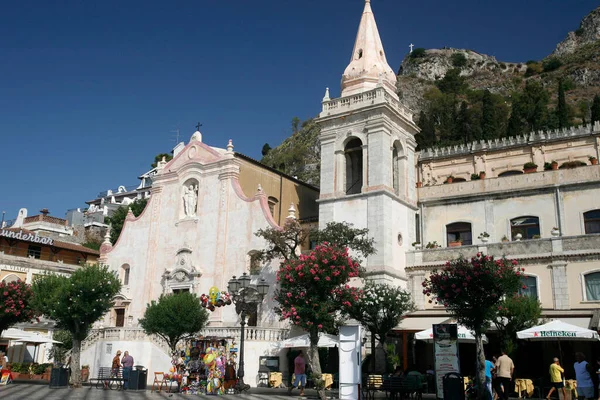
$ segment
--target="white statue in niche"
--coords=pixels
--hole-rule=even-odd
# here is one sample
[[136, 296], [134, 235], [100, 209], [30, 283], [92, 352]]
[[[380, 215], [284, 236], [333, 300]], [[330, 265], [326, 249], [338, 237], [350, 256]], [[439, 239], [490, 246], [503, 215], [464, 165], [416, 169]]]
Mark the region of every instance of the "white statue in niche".
[[184, 212], [187, 217], [195, 217], [196, 215], [197, 201], [198, 191], [198, 187], [191, 184], [188, 186], [183, 186], [183, 190]]

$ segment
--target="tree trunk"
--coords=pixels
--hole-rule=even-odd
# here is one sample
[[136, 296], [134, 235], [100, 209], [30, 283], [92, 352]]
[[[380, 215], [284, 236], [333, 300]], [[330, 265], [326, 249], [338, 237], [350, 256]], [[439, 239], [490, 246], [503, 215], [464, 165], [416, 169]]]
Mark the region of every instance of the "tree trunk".
[[376, 369], [376, 340], [375, 336], [373, 332], [371, 332], [371, 356], [370, 365], [371, 373], [375, 373]]
[[477, 398], [481, 400], [485, 400], [488, 399], [487, 390], [485, 383], [486, 380], [485, 375], [485, 355], [483, 343], [482, 334], [480, 333], [475, 333], [476, 351], [476, 376]]
[[72, 342], [73, 345], [71, 359], [71, 367], [72, 373], [71, 378], [73, 387], [77, 388], [81, 387], [81, 370], [80, 366], [81, 344], [81, 340], [77, 339], [74, 336]]
[[[310, 335], [310, 346], [307, 352], [307, 356], [309, 365], [310, 365], [313, 377], [313, 381], [315, 380], [315, 376], [320, 377], [322, 376], [320, 361], [318, 350], [318, 332], [315, 333], [311, 332]], [[319, 384], [320, 389], [317, 389], [318, 396], [320, 400], [326, 400], [325, 389]]]

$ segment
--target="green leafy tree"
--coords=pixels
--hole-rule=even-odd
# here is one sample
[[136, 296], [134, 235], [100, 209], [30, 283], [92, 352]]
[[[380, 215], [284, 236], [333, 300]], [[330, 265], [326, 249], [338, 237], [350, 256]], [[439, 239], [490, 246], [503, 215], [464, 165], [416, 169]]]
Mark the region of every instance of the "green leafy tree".
[[208, 313], [202, 306], [200, 299], [193, 293], [185, 292], [176, 294], [161, 295], [158, 301], [152, 301], [147, 307], [143, 318], [139, 320], [141, 326], [147, 334], [155, 334], [163, 338], [167, 343], [173, 355], [176, 351], [177, 342], [187, 338], [192, 337], [204, 328], [208, 320]]
[[322, 229], [314, 229], [310, 231], [309, 236], [314, 243], [322, 244], [327, 243], [342, 248], [348, 248], [354, 251], [358, 257], [367, 257], [375, 253], [374, 243], [374, 239], [368, 236], [368, 229], [353, 228], [353, 224], [345, 222], [330, 222]]
[[422, 58], [426, 56], [426, 49], [424, 48], [416, 48], [410, 53], [409, 57], [413, 59]]
[[108, 266], [94, 265], [85, 265], [72, 273], [69, 277], [52, 274], [37, 277], [32, 284], [33, 296], [33, 307], [42, 314], [55, 321], [58, 328], [69, 331], [72, 336], [72, 354], [71, 363], [73, 372], [72, 379], [74, 387], [81, 387], [80, 362], [81, 342], [85, 339], [93, 323], [99, 320], [112, 307], [114, 296], [119, 292], [121, 285], [115, 273], [108, 270]]
[[156, 168], [158, 164], [158, 162], [162, 161], [163, 158], [165, 158], [165, 161], [168, 162], [172, 160], [173, 159], [173, 155], [168, 153], [161, 153], [157, 155], [156, 155], [154, 159], [154, 161], [151, 165], [152, 168]]
[[419, 115], [418, 125], [421, 130], [419, 133], [415, 135], [415, 139], [417, 143], [417, 150], [424, 150], [428, 148], [433, 148], [436, 144], [436, 138], [435, 127], [433, 119], [428, 117], [428, 115], [422, 110]]
[[467, 144], [473, 140], [474, 138], [472, 121], [467, 102], [463, 101], [460, 106], [456, 121], [456, 137], [454, 141], [459, 142], [464, 142], [464, 144]]
[[267, 143], [265, 143], [262, 148], [261, 153], [263, 157], [267, 156], [268, 153], [272, 150], [271, 146]]
[[481, 127], [482, 137], [480, 138], [487, 140], [499, 137], [499, 119], [497, 115], [497, 108], [493, 98], [492, 94], [489, 90], [485, 90], [483, 94], [482, 101], [482, 112]]
[[592, 124], [597, 121], [600, 121], [600, 95], [596, 95], [593, 100], [593, 101], [591, 109], [591, 120]]
[[442, 93], [457, 95], [462, 93], [466, 90], [468, 86], [465, 81], [465, 78], [460, 75], [460, 69], [454, 68], [447, 71], [444, 77], [440, 80], [436, 82], [436, 85]]
[[559, 80], [558, 87], [558, 101], [556, 110], [556, 114], [558, 122], [558, 126], [560, 129], [570, 127], [569, 120], [569, 110], [568, 106], [566, 102], [564, 85], [562, 80]]
[[301, 124], [301, 120], [297, 117], [293, 117], [291, 122], [292, 126], [292, 131], [294, 134], [298, 133]]
[[66, 330], [58, 330], [53, 333], [53, 339], [61, 343], [53, 344], [49, 352], [49, 357], [53, 359], [56, 362], [61, 363], [65, 363], [66, 359], [66, 354], [69, 350], [73, 348], [73, 341], [72, 336], [70, 332]]
[[499, 306], [499, 310], [495, 320], [493, 321], [500, 335], [503, 347], [509, 355], [515, 353], [518, 347], [518, 341], [515, 340], [519, 331], [530, 328], [538, 324], [542, 315], [542, 309], [541, 304], [538, 299], [530, 296], [518, 295], [515, 295], [506, 297]]
[[282, 263], [277, 273], [276, 278], [279, 283], [279, 287], [275, 292], [274, 298], [277, 303], [276, 312], [280, 315], [282, 320], [288, 320], [293, 324], [307, 331], [310, 338], [310, 345], [307, 355], [308, 361], [318, 388], [320, 398], [324, 400], [325, 396], [321, 382], [321, 368], [317, 344], [320, 332], [336, 332], [339, 326], [345, 322], [343, 310], [359, 299], [360, 293], [359, 289], [348, 287], [349, 280], [359, 276], [359, 264], [349, 255], [348, 248], [342, 249], [325, 244], [316, 246], [310, 255], [301, 255], [297, 258]]
[[[398, 287], [367, 281], [359, 300], [352, 303], [348, 310], [348, 314], [363, 325], [371, 334], [371, 344], [372, 354], [375, 354], [376, 340], [379, 342], [382, 348], [387, 350], [385, 345], [387, 335], [397, 326], [405, 314], [416, 309], [408, 292]], [[371, 368], [375, 371], [375, 357], [371, 357]]]
[[548, 128], [548, 118], [549, 120], [548, 110], [549, 94], [539, 82], [532, 81], [528, 81], [522, 93], [513, 93], [512, 109], [507, 132], [509, 136], [526, 134], [533, 131], [544, 130]]
[[543, 71], [546, 72], [550, 72], [556, 70], [562, 66], [562, 62], [558, 58], [554, 57], [552, 57], [545, 60], [544, 59], [543, 66]]
[[124, 225], [126, 217], [130, 208], [136, 217], [140, 215], [146, 207], [148, 199], [138, 199], [134, 201], [134, 202], [127, 206], [122, 206], [117, 209], [111, 217], [105, 218], [105, 223], [111, 225], [111, 233], [110, 235], [112, 244], [116, 243], [119, 237]]
[[485, 391], [485, 356], [482, 337], [492, 322], [496, 321], [500, 312], [498, 304], [502, 298], [516, 294], [521, 285], [522, 270], [518, 268], [515, 260], [498, 259], [478, 253], [476, 257], [470, 259], [460, 258], [447, 262], [445, 268], [441, 271], [435, 271], [423, 282], [424, 294], [433, 298], [430, 302], [434, 301], [438, 304], [443, 304], [458, 322], [474, 332], [476, 344], [476, 363], [477, 367], [476, 384], [479, 389], [478, 399], [487, 399]]
[[35, 310], [32, 306], [33, 294], [30, 285], [20, 280], [8, 282], [0, 281], [0, 336], [4, 330], [15, 324], [23, 322], [27, 322], [38, 316]]
[[452, 54], [451, 59], [452, 65], [456, 68], [457, 68], [461, 69], [467, 65], [467, 59], [464, 53], [456, 53]]

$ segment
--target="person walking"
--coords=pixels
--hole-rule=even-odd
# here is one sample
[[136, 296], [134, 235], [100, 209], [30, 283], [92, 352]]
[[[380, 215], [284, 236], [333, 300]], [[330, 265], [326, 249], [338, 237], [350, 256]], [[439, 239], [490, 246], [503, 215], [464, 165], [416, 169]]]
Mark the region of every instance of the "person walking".
[[512, 391], [510, 389], [514, 371], [514, 364], [512, 359], [508, 356], [503, 349], [502, 355], [498, 359], [496, 365], [496, 371], [499, 384], [501, 384], [503, 388], [503, 391], [501, 395], [499, 394], [500, 399], [509, 400], [509, 395]]
[[304, 389], [306, 385], [306, 362], [303, 355], [302, 351], [300, 351], [298, 356], [294, 359], [294, 373], [295, 377], [294, 381], [288, 390], [288, 393], [291, 393], [294, 387], [298, 387], [300, 390], [300, 396], [304, 396]]
[[123, 369], [123, 379], [124, 383], [123, 385], [123, 389], [126, 390], [129, 388], [129, 378], [133, 367], [134, 361], [133, 357], [131, 355], [130, 356], [128, 351], [125, 351], [123, 356], [121, 362]]
[[489, 394], [488, 398], [489, 400], [493, 400], [492, 379], [492, 375], [495, 370], [495, 365], [492, 361], [486, 360], [485, 363], [485, 382], [488, 393]]
[[586, 399], [594, 399], [594, 385], [591, 377], [593, 373], [592, 366], [586, 361], [583, 353], [579, 352], [575, 354], [576, 361], [574, 364], [574, 368], [576, 376], [577, 384], [577, 393], [579, 399], [585, 398]]
[[565, 400], [567, 395], [562, 376], [563, 372], [564, 374], [564, 369], [560, 366], [559, 359], [555, 357], [552, 364], [550, 366], [549, 371], [551, 384], [552, 386], [546, 398], [546, 399], [550, 399], [551, 396], [554, 391], [558, 391], [558, 389], [562, 389], [563, 397]]

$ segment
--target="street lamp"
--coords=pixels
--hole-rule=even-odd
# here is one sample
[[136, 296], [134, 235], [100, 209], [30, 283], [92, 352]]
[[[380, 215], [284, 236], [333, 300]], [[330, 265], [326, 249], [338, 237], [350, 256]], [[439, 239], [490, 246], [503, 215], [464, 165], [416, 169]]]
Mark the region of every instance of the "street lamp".
[[238, 372], [238, 381], [234, 389], [238, 393], [248, 390], [250, 386], [244, 383], [244, 351], [245, 331], [246, 319], [249, 313], [253, 311], [263, 300], [269, 289], [268, 283], [262, 277], [257, 285], [251, 285], [251, 278], [246, 272], [241, 277], [237, 278], [234, 276], [228, 281], [228, 289], [232, 300], [236, 307], [236, 312], [241, 316], [241, 328], [240, 353]]

